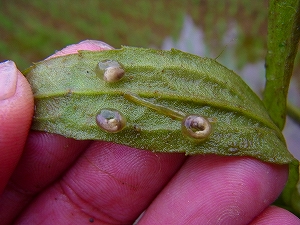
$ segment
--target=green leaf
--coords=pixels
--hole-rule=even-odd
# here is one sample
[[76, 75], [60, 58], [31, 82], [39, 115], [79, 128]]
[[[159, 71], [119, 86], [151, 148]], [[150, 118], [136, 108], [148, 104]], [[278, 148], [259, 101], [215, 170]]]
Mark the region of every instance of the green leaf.
[[285, 124], [286, 112], [286, 102], [290, 79], [292, 75], [294, 60], [297, 52], [300, 35], [300, 31], [299, 27], [300, 21], [300, 0], [271, 0], [269, 5], [268, 28], [268, 50], [266, 58], [266, 85], [264, 93], [264, 103], [271, 117], [278, 127], [282, 130]]
[[[159, 152], [183, 152], [188, 155], [197, 154], [208, 154], [250, 156], [269, 162], [282, 164], [289, 163], [293, 158], [286, 148], [284, 139], [280, 131], [270, 118], [262, 102], [257, 96], [243, 81], [240, 77], [217, 62], [213, 59], [203, 58], [176, 50], [167, 51], [128, 47], [122, 49], [97, 52], [83, 51], [76, 54], [59, 57], [43, 61], [34, 65], [25, 72], [34, 92], [36, 108], [32, 129], [60, 134], [70, 138], [81, 139], [106, 140], [142, 149], [146, 149]], [[196, 127], [189, 121], [195, 115], [203, 125]], [[103, 121], [112, 128], [112, 133], [99, 128]], [[205, 134], [200, 139], [190, 136], [191, 132]], [[125, 117], [120, 126], [115, 127], [119, 117]], [[109, 82], [100, 77], [104, 74], [111, 79], [116, 82]], [[115, 68], [120, 74], [115, 77]]]

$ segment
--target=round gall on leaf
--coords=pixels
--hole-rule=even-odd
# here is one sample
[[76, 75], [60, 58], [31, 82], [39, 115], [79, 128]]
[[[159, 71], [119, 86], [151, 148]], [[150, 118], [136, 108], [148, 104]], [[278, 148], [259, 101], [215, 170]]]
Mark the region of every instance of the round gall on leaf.
[[104, 131], [108, 132], [109, 133], [117, 133], [123, 130], [123, 129], [126, 125], [126, 119], [122, 113], [117, 110], [107, 108], [109, 109], [102, 109], [98, 115], [96, 117], [96, 122], [99, 127]]
[[187, 137], [192, 139], [196, 141], [202, 141], [207, 139], [210, 135], [212, 131], [212, 128], [210, 122], [205, 118], [201, 116], [197, 115], [189, 115], [185, 117], [182, 122], [182, 133]]
[[101, 78], [107, 82], [112, 83], [121, 80], [125, 73], [124, 68], [121, 63], [118, 62], [113, 60], [103, 60], [98, 63], [96, 69], [96, 74], [98, 74]]

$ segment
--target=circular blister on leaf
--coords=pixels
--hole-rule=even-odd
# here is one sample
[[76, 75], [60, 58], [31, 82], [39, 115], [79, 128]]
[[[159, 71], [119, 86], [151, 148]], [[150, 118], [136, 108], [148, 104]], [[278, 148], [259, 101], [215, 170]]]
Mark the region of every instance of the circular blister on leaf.
[[185, 136], [191, 139], [198, 141], [202, 141], [207, 139], [210, 135], [212, 131], [211, 122], [210, 124], [209, 120], [204, 117], [197, 115], [189, 115], [185, 117], [182, 122], [182, 131]]
[[106, 109], [102, 109], [96, 117], [96, 122], [99, 127], [104, 131], [108, 132], [109, 133], [117, 133], [123, 130], [126, 125], [126, 119], [124, 115], [120, 112], [117, 110], [108, 108]]
[[125, 72], [124, 68], [122, 64], [114, 60], [103, 60], [98, 63], [96, 67], [96, 74], [98, 74], [101, 78], [107, 82], [111, 83], [116, 82], [122, 79], [125, 73]]

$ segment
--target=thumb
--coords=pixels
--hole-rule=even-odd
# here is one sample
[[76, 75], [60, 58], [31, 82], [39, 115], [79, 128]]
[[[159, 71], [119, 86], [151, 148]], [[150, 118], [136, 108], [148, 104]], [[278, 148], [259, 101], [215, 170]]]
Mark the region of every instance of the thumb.
[[29, 130], [34, 108], [33, 97], [30, 86], [25, 78], [17, 68], [13, 61], [7, 61], [0, 63], [0, 192], [1, 194], [14, 169], [21, 155], [27, 136]]

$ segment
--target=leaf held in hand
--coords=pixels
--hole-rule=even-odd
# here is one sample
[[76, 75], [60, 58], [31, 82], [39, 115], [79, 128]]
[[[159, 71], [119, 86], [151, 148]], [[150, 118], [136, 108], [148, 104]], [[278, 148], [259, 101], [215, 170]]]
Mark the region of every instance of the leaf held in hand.
[[[214, 60], [200, 57], [173, 49], [169, 51], [157, 50], [129, 47], [124, 47], [118, 50], [98, 51], [81, 51], [77, 54], [68, 55], [50, 59], [37, 63], [25, 72], [34, 92], [36, 108], [32, 129], [55, 133], [77, 139], [89, 139], [110, 141], [142, 149], [147, 149], [159, 152], [183, 152], [189, 155], [196, 154], [210, 154], [252, 156], [265, 161], [282, 164], [290, 162], [293, 158], [286, 148], [284, 139], [280, 131], [270, 118], [261, 101], [257, 96], [243, 81], [240, 77]], [[118, 128], [118, 115], [125, 119], [127, 124], [121, 122], [121, 128], [112, 133], [99, 128], [99, 123], [96, 118], [103, 109], [113, 109], [120, 113], [108, 118], [105, 122]], [[104, 69], [103, 74], [107, 73], [112, 82], [99, 76], [99, 68]], [[197, 141], [197, 133], [202, 137], [201, 141]]]

